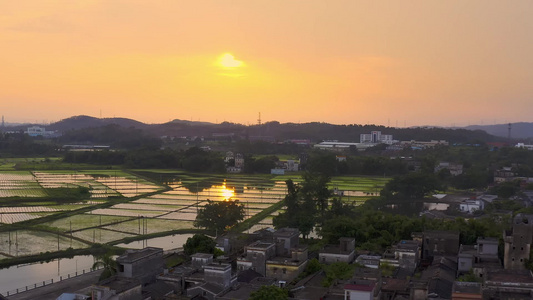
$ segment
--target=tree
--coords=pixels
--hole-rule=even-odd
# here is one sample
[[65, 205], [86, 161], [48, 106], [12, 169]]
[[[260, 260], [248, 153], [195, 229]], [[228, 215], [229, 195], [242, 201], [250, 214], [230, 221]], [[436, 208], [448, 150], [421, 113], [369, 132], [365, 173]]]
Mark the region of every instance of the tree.
[[302, 177], [304, 181], [302, 185], [301, 192], [305, 203], [313, 203], [320, 214], [320, 224], [324, 221], [325, 214], [328, 207], [328, 200], [331, 194], [330, 190], [328, 189], [327, 185], [330, 181], [330, 177], [322, 173], [315, 173], [305, 172]]
[[102, 267], [103, 267], [103, 271], [100, 276], [98, 280], [103, 280], [112, 276], [117, 273], [117, 266], [116, 261], [112, 258], [112, 254], [111, 253], [107, 253], [99, 256], [96, 256], [96, 260], [91, 268], [96, 269]]
[[211, 238], [203, 234], [196, 234], [192, 237], [188, 238], [184, 246], [184, 250], [185, 254], [190, 255], [197, 253], [209, 253], [214, 254], [215, 252], [216, 241]]
[[252, 292], [249, 299], [254, 300], [283, 300], [288, 299], [288, 291], [284, 289], [274, 286], [269, 285], [271, 286], [263, 286], [258, 290], [254, 292]]
[[330, 265], [325, 266], [324, 269], [326, 274], [326, 278], [324, 280], [322, 284], [326, 287], [336, 284], [338, 280], [343, 280], [350, 279], [353, 275], [356, 265], [350, 264], [343, 262], [337, 262]]
[[[294, 184], [291, 179], [286, 181], [288, 192], [283, 201], [287, 207], [286, 211], [273, 218], [273, 223], [276, 228], [287, 227], [291, 227], [298, 228], [305, 239], [313, 229], [318, 219], [322, 224], [328, 205], [328, 200], [330, 193], [327, 187], [330, 177], [323, 174], [306, 172], [302, 177], [303, 181], [301, 185]], [[320, 219], [317, 218], [317, 212], [320, 212]]]
[[434, 174], [414, 173], [408, 173], [410, 174], [395, 177], [387, 183], [381, 193], [381, 196], [388, 200], [395, 199], [403, 200], [406, 199], [422, 199], [427, 195], [443, 188], [441, 184]]
[[208, 203], [203, 208], [199, 210], [198, 214], [194, 223], [195, 226], [204, 227], [210, 230], [226, 231], [245, 218], [245, 206], [237, 201], [220, 201], [220, 202], [208, 200]]

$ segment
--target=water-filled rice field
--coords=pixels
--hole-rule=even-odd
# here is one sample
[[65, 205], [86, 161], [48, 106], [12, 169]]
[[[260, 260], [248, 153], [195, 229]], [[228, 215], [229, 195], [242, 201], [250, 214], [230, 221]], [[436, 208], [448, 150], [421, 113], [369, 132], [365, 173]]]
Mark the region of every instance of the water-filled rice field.
[[88, 245], [79, 241], [63, 236], [47, 232], [27, 230], [17, 230], [19, 231], [0, 232], [0, 253], [7, 254], [13, 256], [17, 256], [36, 254], [49, 251], [51, 252], [59, 250], [65, 250], [70, 247], [75, 248], [83, 248], [88, 246]]
[[[123, 238], [178, 229], [192, 229], [197, 213], [209, 200], [214, 201], [236, 200], [245, 205], [246, 218], [253, 216], [274, 204], [282, 201], [286, 194], [285, 180], [291, 178], [296, 182], [302, 181], [298, 175], [267, 176], [263, 175], [207, 175], [189, 174], [181, 172], [164, 174], [170, 180], [163, 180], [170, 190], [143, 178], [164, 177], [154, 172], [153, 176], [146, 176], [146, 170], [141, 177], [126, 172], [111, 170], [99, 170], [97, 171], [50, 171], [28, 172], [0, 172], [0, 196], [19, 194], [23, 197], [37, 197], [46, 195], [46, 188], [84, 186], [91, 190], [92, 198], [88, 201], [64, 204], [49, 202], [34, 202], [30, 205], [0, 206], [0, 223], [15, 223], [65, 211], [70, 211], [80, 208], [91, 208], [85, 212], [38, 224], [67, 235], [71, 235], [88, 242], [110, 243]], [[17, 246], [11, 241], [15, 235], [14, 231], [0, 233], [0, 256], [21, 255], [57, 250], [58, 234], [18, 230]], [[343, 201], [352, 202], [356, 204], [362, 203], [380, 190], [388, 180], [387, 178], [355, 177], [333, 177], [329, 187], [343, 197]], [[87, 247], [85, 243], [59, 235], [60, 250], [70, 247]], [[273, 217], [284, 210], [279, 210], [266, 217], [247, 231], [251, 232], [271, 226]], [[108, 207], [92, 207], [109, 201], [108, 196], [136, 197], [129, 201], [115, 204]]]

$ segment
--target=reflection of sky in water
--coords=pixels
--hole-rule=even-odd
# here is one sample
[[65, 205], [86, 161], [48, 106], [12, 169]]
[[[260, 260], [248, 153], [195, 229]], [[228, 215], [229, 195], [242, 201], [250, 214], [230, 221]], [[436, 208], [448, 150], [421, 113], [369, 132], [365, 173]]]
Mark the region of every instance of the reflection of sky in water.
[[38, 263], [27, 265], [17, 266], [13, 266], [9, 268], [0, 270], [0, 293], [5, 295], [7, 291], [13, 291], [29, 285], [33, 285], [39, 282], [53, 280], [54, 282], [59, 281], [59, 276], [67, 277], [67, 274], [75, 275], [76, 269], [80, 274], [84, 268], [87, 272], [92, 266], [94, 262], [93, 256], [76, 256], [70, 259], [64, 259], [56, 260], [46, 263]]
[[119, 244], [116, 246], [134, 249], [141, 249], [145, 247], [156, 247], [161, 248], [164, 250], [169, 250], [182, 247], [185, 242], [186, 242], [188, 238], [193, 236], [193, 234], [180, 234], [176, 235], [154, 238], [142, 241], [137, 241], [126, 244]]
[[[54, 279], [54, 282], [59, 281], [59, 276], [67, 277], [67, 273], [73, 276], [76, 271], [82, 273], [83, 268], [87, 271], [91, 268], [94, 262], [93, 256], [76, 256], [71, 259], [63, 259], [57, 260], [47, 263], [38, 263], [29, 265], [15, 266], [5, 269], [0, 270], [0, 293], [5, 295], [7, 291], [13, 291], [40, 282]], [[158, 247], [167, 250], [183, 247], [188, 238], [193, 236], [193, 234], [182, 234], [170, 236], [155, 238], [144, 241], [138, 241], [127, 244], [121, 244], [117, 246], [134, 249], [140, 249], [144, 246], [148, 247]]]

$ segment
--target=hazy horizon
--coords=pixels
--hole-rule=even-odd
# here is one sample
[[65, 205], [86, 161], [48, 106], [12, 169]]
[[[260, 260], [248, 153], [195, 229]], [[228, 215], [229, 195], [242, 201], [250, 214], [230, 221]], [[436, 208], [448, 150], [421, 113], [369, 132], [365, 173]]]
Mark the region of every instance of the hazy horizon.
[[374, 124], [394, 127], [486, 125], [533, 121], [529, 113], [533, 110], [533, 17], [533, 2], [522, 0], [508, 2], [492, 0], [454, 1], [323, 1], [240, 0], [232, 1], [129, 1], [119, 0], [80, 2], [62, 0], [40, 1], [21, 0], [0, 2], [0, 68], [0, 113], [10, 123], [47, 123], [77, 115], [130, 118], [146, 123], [163, 123], [175, 119], [220, 123], [225, 121], [243, 124], [256, 124], [259, 111], [263, 122], [273, 121], [298, 123], [321, 122], [336, 124]]
[[[257, 125], [257, 119], [255, 123], [245, 123], [233, 122], [229, 120], [226, 120], [215, 122], [196, 120], [190, 120], [175, 118], [175, 119], [158, 122], [144, 122], [141, 120], [120, 116], [105, 117], [93, 116], [82, 114], [68, 117], [58, 120], [50, 120], [52, 121], [44, 120], [40, 121], [36, 120], [23, 121], [19, 122], [15, 121], [5, 121], [6, 126], [16, 126], [28, 124], [35, 124], [45, 126], [67, 119], [74, 117], [78, 117], [82, 116], [100, 119], [110, 119], [117, 118], [134, 120], [149, 125], [158, 124], [162, 124], [178, 120], [188, 122], [202, 122], [216, 124], [220, 124], [224, 122], [227, 122], [246, 126]], [[503, 126], [507, 127], [508, 122], [498, 123], [476, 124], [469, 124], [465, 125], [457, 124], [451, 124], [450, 126], [442, 125], [443, 126], [429, 124], [419, 125], [410, 125], [406, 123], [399, 124], [386, 124], [364, 123], [359, 123], [355, 122], [351, 123], [337, 123], [318, 121], [308, 121], [304, 122], [290, 121], [283, 122], [276, 120], [262, 120], [262, 124], [272, 122], [300, 124], [311, 123], [325, 123], [335, 125], [356, 125], [381, 126], [393, 128], [423, 127], [433, 127], [452, 128], [457, 127], [480, 126]], [[533, 122], [520, 121], [510, 123], [533, 123]]]

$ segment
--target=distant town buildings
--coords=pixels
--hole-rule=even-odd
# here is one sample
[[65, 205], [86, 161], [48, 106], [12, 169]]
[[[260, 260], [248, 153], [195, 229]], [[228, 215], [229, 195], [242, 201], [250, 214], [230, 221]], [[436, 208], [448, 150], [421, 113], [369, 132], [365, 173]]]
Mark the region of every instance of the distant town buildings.
[[529, 150], [533, 150], [533, 145], [530, 145], [522, 143], [519, 143], [514, 146], [517, 148], [523, 148]]
[[386, 135], [381, 133], [381, 131], [373, 131], [369, 134], [360, 134], [360, 143], [371, 143], [375, 144], [379, 143], [390, 144], [388, 145], [393, 144], [398, 141], [394, 141], [392, 135]]
[[24, 133], [30, 136], [35, 137], [40, 136], [48, 138], [57, 136], [59, 135], [57, 132], [53, 131], [45, 131], [47, 130], [43, 127], [37, 126], [31, 126], [33, 127], [28, 127], [26, 131], [24, 131]]

